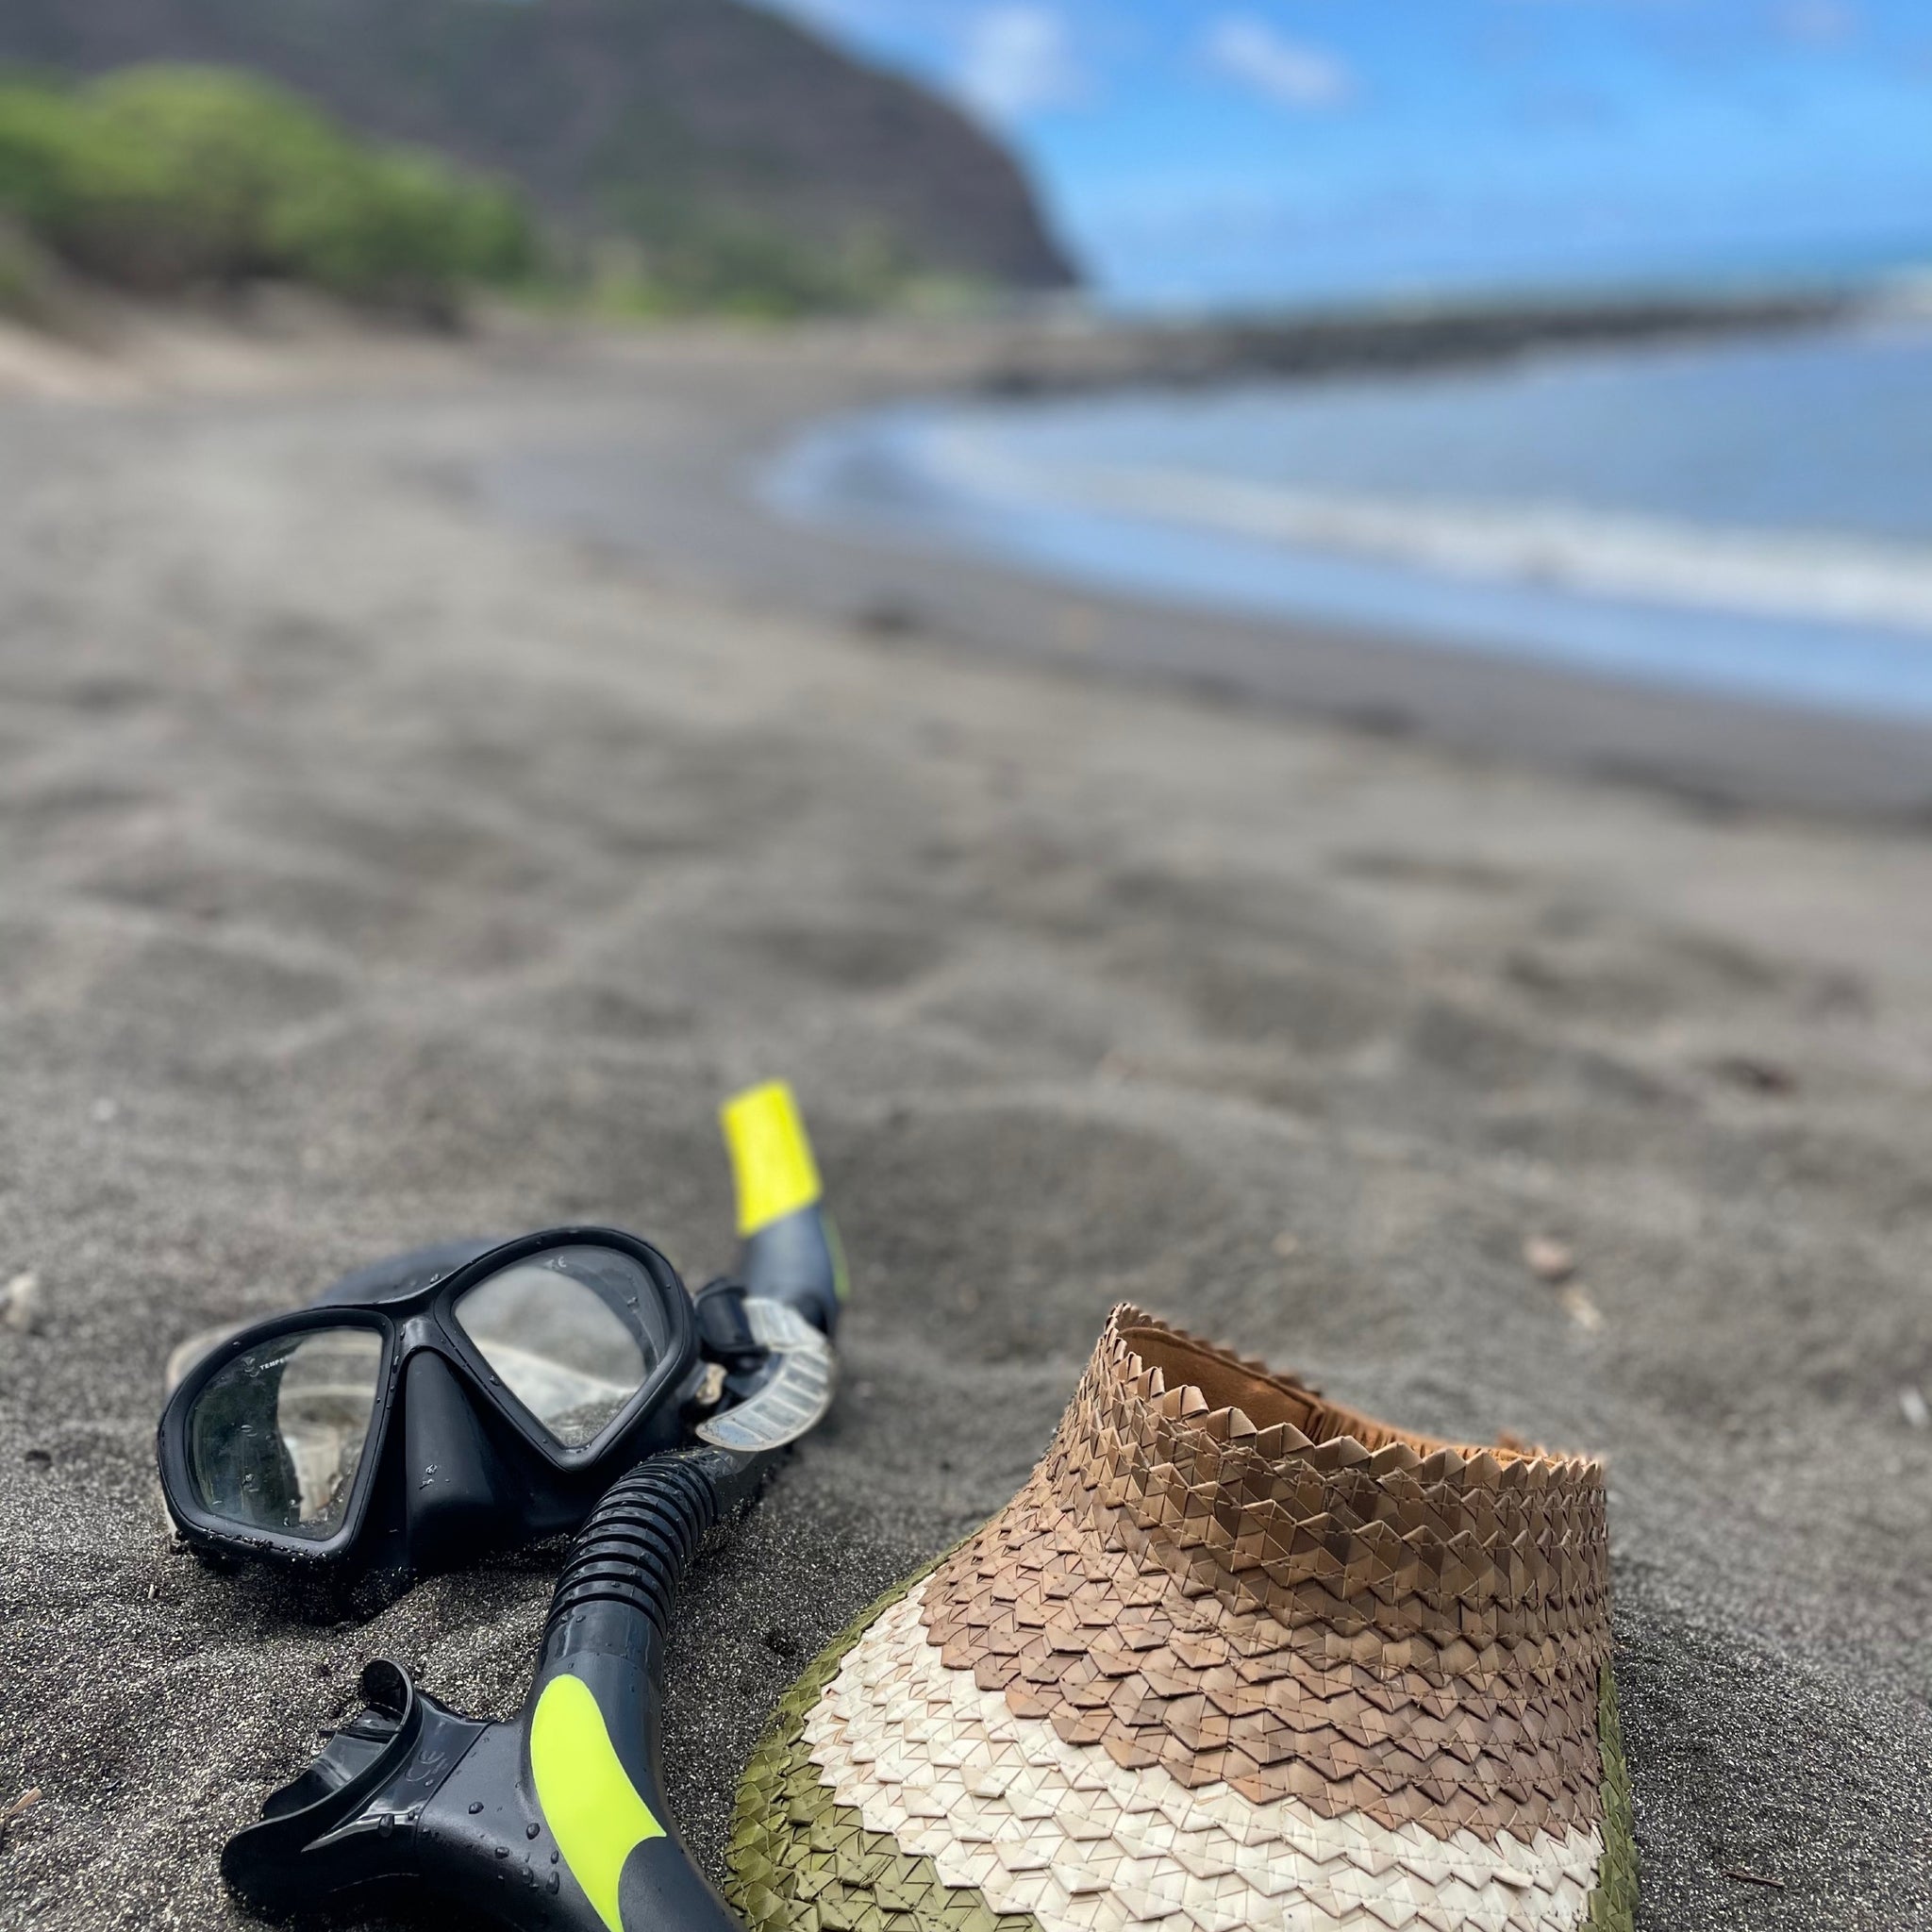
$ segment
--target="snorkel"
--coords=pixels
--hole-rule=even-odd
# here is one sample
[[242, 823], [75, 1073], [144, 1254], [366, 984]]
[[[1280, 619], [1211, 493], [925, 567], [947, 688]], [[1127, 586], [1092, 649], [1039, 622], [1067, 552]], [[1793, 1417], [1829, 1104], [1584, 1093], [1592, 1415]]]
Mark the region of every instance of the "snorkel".
[[725, 1932], [739, 1924], [689, 1857], [664, 1800], [658, 1723], [666, 1637], [680, 1584], [706, 1539], [749, 1507], [783, 1446], [814, 1424], [829, 1404], [832, 1335], [844, 1288], [836, 1237], [822, 1207], [820, 1180], [788, 1090], [775, 1084], [741, 1096], [722, 1115], [738, 1193], [741, 1274], [696, 1296], [696, 1317], [724, 1384], [692, 1445], [652, 1453], [610, 1486], [575, 1536], [558, 1579], [528, 1696], [516, 1718], [495, 1723], [459, 1715], [414, 1686], [401, 1665], [378, 1659], [360, 1677], [364, 1708], [341, 1727], [305, 1772], [267, 1798], [261, 1821], [229, 1840], [221, 1862], [226, 1882], [256, 1909], [278, 1917], [348, 1889], [389, 1883], [522, 1927], [590, 1932]]

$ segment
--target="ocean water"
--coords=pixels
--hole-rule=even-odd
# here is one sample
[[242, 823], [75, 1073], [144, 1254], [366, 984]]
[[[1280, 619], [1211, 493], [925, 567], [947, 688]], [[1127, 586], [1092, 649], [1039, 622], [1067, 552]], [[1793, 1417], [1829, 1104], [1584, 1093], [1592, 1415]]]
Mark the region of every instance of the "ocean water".
[[1932, 718], [1932, 320], [1899, 318], [1830, 332], [1555, 354], [1474, 371], [1019, 402], [952, 401], [896, 408], [821, 425], [784, 454], [765, 479], [766, 497], [785, 514], [925, 544], [960, 547], [1072, 583], [1158, 601], [1563, 664], [1607, 677], [1863, 714]]

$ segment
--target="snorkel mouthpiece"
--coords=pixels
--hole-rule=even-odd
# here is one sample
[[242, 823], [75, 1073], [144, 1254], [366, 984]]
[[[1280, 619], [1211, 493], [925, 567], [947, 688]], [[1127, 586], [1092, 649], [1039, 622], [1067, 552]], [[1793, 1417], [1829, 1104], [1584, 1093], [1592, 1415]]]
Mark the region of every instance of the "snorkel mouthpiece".
[[224, 1877], [256, 1908], [277, 1917], [340, 1890], [387, 1881], [420, 1881], [444, 1899], [523, 1927], [584, 1932], [735, 1932], [738, 1923], [691, 1862], [668, 1814], [658, 1765], [658, 1712], [664, 1640], [678, 1586], [707, 1535], [753, 1498], [767, 1461], [710, 1446], [651, 1457], [608, 1490], [572, 1545], [558, 1580], [530, 1694], [518, 1720], [493, 1724], [461, 1717], [412, 1687], [398, 1665], [377, 1661], [364, 1671], [360, 1687], [367, 1707], [338, 1732], [306, 1772], [268, 1799], [262, 1821], [230, 1840], [223, 1857]]
[[262, 1822], [232, 1838], [223, 1852], [222, 1870], [228, 1885], [267, 1916], [283, 1916], [321, 1896], [385, 1876], [406, 1876], [416, 1870], [413, 1828], [448, 1772], [494, 1726], [461, 1717], [414, 1689], [401, 1666], [380, 1658], [365, 1667], [358, 1686], [366, 1707], [340, 1729], [302, 1774], [266, 1800]]

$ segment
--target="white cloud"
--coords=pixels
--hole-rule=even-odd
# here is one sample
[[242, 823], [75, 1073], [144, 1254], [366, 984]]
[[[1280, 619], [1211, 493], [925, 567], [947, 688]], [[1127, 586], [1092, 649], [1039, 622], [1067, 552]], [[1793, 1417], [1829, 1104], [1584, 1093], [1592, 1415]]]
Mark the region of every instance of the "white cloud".
[[1249, 15], [1225, 15], [1212, 25], [1206, 42], [1207, 58], [1217, 69], [1278, 104], [1302, 110], [1332, 108], [1345, 101], [1354, 92], [1353, 76], [1345, 62], [1324, 49], [1288, 38], [1261, 19]]
[[1861, 23], [1856, 8], [1844, 0], [1790, 0], [1780, 14], [1780, 25], [1788, 38], [1802, 44], [1824, 46], [1840, 44], [1855, 37]]
[[1084, 80], [1065, 17], [1050, 8], [1026, 4], [994, 5], [978, 13], [968, 25], [963, 56], [954, 82], [962, 96], [994, 121], [1009, 121], [1041, 108], [1069, 105], [1084, 95]]

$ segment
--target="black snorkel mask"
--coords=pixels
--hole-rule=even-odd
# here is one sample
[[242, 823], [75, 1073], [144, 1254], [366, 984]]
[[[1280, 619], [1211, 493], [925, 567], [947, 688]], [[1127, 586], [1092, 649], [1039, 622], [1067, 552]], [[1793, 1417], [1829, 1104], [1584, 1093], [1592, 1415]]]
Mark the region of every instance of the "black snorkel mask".
[[500, 1243], [465, 1241], [416, 1251], [343, 1277], [309, 1307], [257, 1323], [188, 1355], [160, 1421], [157, 1452], [168, 1510], [185, 1538], [202, 1551], [337, 1573], [425, 1574], [578, 1526], [614, 1480], [650, 1453], [696, 1441], [746, 1454], [774, 1449], [811, 1428], [829, 1404], [841, 1271], [814, 1162], [788, 1089], [775, 1083], [739, 1097], [723, 1114], [739, 1197], [739, 1272], [691, 1297], [671, 1263], [648, 1242], [612, 1228], [563, 1227]]

